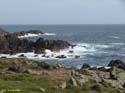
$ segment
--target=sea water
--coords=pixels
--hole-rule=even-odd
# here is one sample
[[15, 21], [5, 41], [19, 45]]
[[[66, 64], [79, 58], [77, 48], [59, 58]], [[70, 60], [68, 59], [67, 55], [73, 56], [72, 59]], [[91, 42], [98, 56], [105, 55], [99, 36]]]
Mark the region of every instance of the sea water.
[[[63, 59], [47, 58], [49, 59], [42, 58], [38, 60], [48, 60], [52, 62], [59, 62], [64, 64], [67, 66], [73, 66], [80, 67], [83, 63], [87, 63], [94, 66], [97, 65], [105, 66], [106, 65], [112, 60], [114, 59], [118, 59], [125, 60], [125, 25], [118, 25], [114, 24], [116, 25], [1, 25], [0, 27], [8, 31], [13, 32], [19, 31], [36, 30], [41, 30], [46, 33], [47, 33], [46, 35], [42, 35], [30, 37], [26, 37], [27, 39], [34, 40], [34, 41], [41, 37], [45, 39], [52, 39], [56, 40], [58, 39], [67, 41], [71, 43], [72, 44], [76, 45], [73, 50], [74, 51], [73, 56], [81, 55], [80, 56], [80, 58], [71, 58]], [[68, 53], [65, 49], [65, 51], [60, 51], [60, 54], [70, 55]], [[26, 55], [31, 57], [32, 53], [30, 53]]]

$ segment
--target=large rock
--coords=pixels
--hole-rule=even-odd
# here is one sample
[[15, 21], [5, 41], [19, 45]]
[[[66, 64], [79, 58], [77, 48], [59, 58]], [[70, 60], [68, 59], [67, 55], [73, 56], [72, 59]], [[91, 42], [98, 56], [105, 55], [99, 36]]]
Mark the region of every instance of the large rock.
[[[38, 66], [39, 66], [44, 69], [49, 70], [58, 69], [64, 67], [58, 64], [56, 64], [49, 62], [39, 62]], [[60, 68], [60, 66], [61, 66], [61, 67]]]
[[115, 67], [125, 70], [125, 62], [124, 62], [120, 60], [113, 60], [107, 65], [110, 67]]
[[19, 39], [15, 36], [11, 34], [7, 34], [7, 35], [1, 37], [0, 35], [0, 53], [9, 54], [13, 54], [23, 52], [32, 52], [34, 48], [33, 47], [33, 42], [29, 41], [25, 39], [19, 40], [21, 39]]
[[43, 38], [39, 38], [34, 44], [35, 50], [36, 53], [40, 51], [42, 52], [44, 52], [40, 50], [50, 49], [52, 51], [56, 52], [66, 48], [69, 48], [69, 46], [73, 46], [71, 44], [65, 41], [61, 40], [44, 40]]

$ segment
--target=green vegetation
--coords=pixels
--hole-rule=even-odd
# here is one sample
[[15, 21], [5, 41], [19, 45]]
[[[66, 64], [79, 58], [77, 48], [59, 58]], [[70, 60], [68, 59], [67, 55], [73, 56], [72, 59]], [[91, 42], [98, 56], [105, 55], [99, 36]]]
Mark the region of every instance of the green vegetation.
[[[45, 62], [40, 63], [32, 60], [27, 59], [23, 59], [11, 58], [10, 59], [6, 58], [0, 58], [0, 93], [120, 93], [125, 93], [125, 83], [120, 85], [124, 86], [122, 92], [121, 91], [121, 89], [118, 89], [119, 87], [114, 88], [109, 85], [114, 84], [115, 81], [117, 85], [117, 80], [113, 80], [107, 79], [107, 81], [100, 82], [99, 79], [101, 77], [95, 78], [96, 75], [97, 77], [97, 72], [94, 70], [89, 70], [90, 77], [89, 75], [80, 74], [77, 70], [76, 72], [75, 68], [67, 68], [60, 64], [56, 64], [56, 65], [51, 63]], [[106, 72], [102, 72], [100, 71], [101, 74], [107, 75]], [[121, 78], [122, 79], [123, 78], [124, 81], [124, 77]], [[108, 80], [110, 80], [110, 82], [108, 82]], [[124, 76], [124, 72], [123, 75], [121, 76]]]
[[[0, 88], [1, 92], [3, 90], [7, 90], [5, 91], [9, 90], [10, 91], [4, 93], [104, 93], [106, 92], [104, 91], [109, 91], [105, 93], [119, 93], [118, 92], [110, 88], [101, 87], [99, 90], [93, 89], [91, 88], [92, 84], [90, 83], [89, 82], [80, 87], [75, 87], [71, 86], [66, 88], [67, 89], [56, 89], [55, 87], [60, 81], [55, 80], [51, 80], [51, 77], [49, 77], [46, 75], [38, 75], [22, 74], [8, 74], [4, 75], [0, 75]], [[21, 91], [14, 91], [12, 90], [17, 90], [18, 89]]]

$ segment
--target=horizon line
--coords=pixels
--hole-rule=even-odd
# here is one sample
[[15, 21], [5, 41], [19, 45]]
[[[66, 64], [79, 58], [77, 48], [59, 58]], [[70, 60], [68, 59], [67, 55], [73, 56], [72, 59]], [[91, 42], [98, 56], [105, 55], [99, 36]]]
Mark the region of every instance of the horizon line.
[[117, 23], [119, 24], [114, 23], [112, 24], [0, 24], [0, 26], [3, 25], [125, 25], [125, 24], [121, 24]]

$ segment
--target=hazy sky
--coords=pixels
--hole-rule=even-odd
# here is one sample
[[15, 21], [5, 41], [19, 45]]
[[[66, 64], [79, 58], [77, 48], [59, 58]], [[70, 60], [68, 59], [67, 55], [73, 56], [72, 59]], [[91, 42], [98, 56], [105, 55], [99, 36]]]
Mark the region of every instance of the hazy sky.
[[124, 0], [0, 0], [0, 24], [125, 24], [125, 4]]

